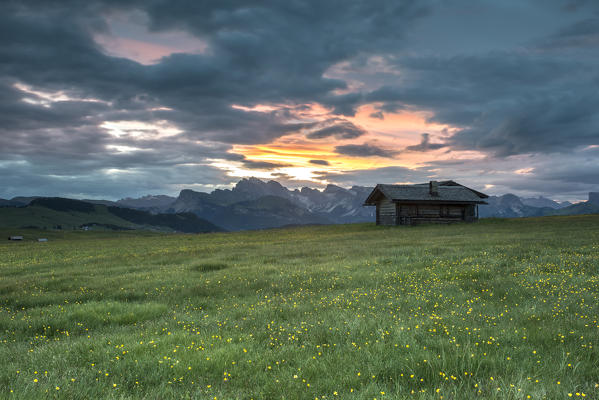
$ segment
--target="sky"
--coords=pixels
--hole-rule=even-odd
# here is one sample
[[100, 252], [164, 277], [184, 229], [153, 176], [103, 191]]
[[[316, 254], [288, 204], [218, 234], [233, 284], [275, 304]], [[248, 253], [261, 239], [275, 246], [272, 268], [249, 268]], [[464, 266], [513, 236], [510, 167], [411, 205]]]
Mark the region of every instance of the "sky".
[[30, 0], [11, 0], [0, 3], [0, 198], [35, 195], [114, 199], [152, 194], [176, 195], [182, 189], [205, 191], [232, 186], [243, 177], [274, 179], [288, 187], [373, 186], [378, 183], [413, 183], [449, 178], [492, 195], [511, 193], [527, 197], [541, 195], [561, 201], [585, 201], [588, 191], [599, 191], [599, 2], [592, 0], [368, 0], [207, 1], [185, 0]]

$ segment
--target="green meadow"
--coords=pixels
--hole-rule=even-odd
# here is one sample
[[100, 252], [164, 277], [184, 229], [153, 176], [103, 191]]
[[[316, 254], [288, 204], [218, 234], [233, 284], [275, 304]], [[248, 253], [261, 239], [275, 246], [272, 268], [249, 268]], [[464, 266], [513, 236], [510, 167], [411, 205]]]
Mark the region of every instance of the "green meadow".
[[[80, 399], [407, 399], [540, 399], [599, 398], [599, 215], [508, 220], [484, 220], [476, 224], [382, 228], [369, 224], [304, 227], [247, 232], [190, 235], [124, 232], [1, 231], [0, 253], [0, 398], [30, 399], [49, 398]], [[24, 242], [6, 242], [8, 234], [25, 234]], [[36, 243], [36, 237], [48, 237], [48, 243]]]

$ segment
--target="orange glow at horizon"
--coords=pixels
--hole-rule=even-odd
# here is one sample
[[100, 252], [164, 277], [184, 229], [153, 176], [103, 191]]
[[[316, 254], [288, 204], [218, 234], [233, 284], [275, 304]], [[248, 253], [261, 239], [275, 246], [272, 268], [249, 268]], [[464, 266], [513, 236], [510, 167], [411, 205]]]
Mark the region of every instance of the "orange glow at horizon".
[[[366, 134], [350, 139], [339, 139], [333, 136], [327, 138], [309, 139], [304, 132], [296, 132], [280, 137], [269, 144], [253, 145], [234, 145], [231, 152], [244, 155], [247, 161], [266, 162], [281, 165], [269, 170], [254, 170], [227, 163], [229, 174], [233, 176], [255, 176], [259, 178], [271, 179], [276, 178], [277, 174], [284, 174], [295, 180], [310, 180], [321, 184], [327, 182], [318, 174], [392, 167], [400, 167], [413, 169], [424, 166], [431, 161], [463, 158], [479, 158], [478, 154], [462, 154], [463, 152], [449, 151], [445, 148], [423, 152], [405, 150], [409, 146], [418, 145], [422, 139], [421, 133], [429, 133], [431, 143], [441, 143], [459, 129], [448, 125], [431, 122], [432, 113], [424, 111], [402, 110], [396, 113], [384, 113], [382, 120], [371, 115], [377, 112], [376, 104], [370, 104], [359, 107], [354, 117], [343, 117], [348, 121], [367, 130]], [[335, 150], [337, 146], [365, 144], [381, 148], [395, 154], [389, 157], [375, 156], [349, 156]], [[331, 111], [318, 104], [306, 104], [304, 109], [296, 111], [294, 121], [324, 121], [335, 116], [331, 115]], [[268, 112], [287, 106], [281, 105], [258, 104], [251, 107], [233, 105], [234, 108], [248, 112]], [[311, 163], [310, 160], [325, 160], [329, 165]]]
[[[295, 166], [308, 167], [315, 170], [322, 171], [335, 171], [376, 168], [388, 166], [398, 166], [399, 164], [396, 160], [379, 157], [352, 157], [338, 154], [333, 151], [335, 145], [319, 144], [315, 144], [311, 147], [306, 145], [300, 146], [281, 143], [282, 144], [273, 143], [272, 145], [254, 146], [250, 146], [234, 145], [233, 152], [243, 154], [248, 159], [254, 161], [261, 161], [285, 164], [291, 164]], [[327, 161], [329, 165], [312, 164], [310, 160], [322, 160]], [[410, 167], [407, 164], [401, 166]]]
[[372, 114], [378, 111], [375, 105], [369, 104], [359, 107], [354, 117], [350, 117], [347, 119], [363, 127], [370, 132], [389, 134], [405, 133], [410, 134], [428, 132], [433, 133], [452, 132], [456, 129], [448, 125], [435, 123], [429, 121], [433, 116], [432, 112], [424, 111], [409, 111], [403, 110], [396, 113], [383, 113], [384, 119], [371, 117]]

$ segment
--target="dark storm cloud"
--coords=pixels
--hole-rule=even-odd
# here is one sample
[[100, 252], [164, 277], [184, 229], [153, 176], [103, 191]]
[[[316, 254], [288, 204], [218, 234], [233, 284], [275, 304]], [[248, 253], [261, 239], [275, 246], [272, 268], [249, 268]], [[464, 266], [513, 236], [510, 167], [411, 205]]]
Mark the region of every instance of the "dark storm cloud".
[[[56, 157], [55, 163], [59, 165], [66, 155], [72, 158], [90, 156], [91, 160], [105, 161], [106, 165], [132, 165], [145, 160], [164, 165], [201, 157], [219, 158], [218, 154], [197, 153], [192, 144], [196, 141], [248, 144], [267, 143], [277, 137], [309, 127], [305, 123], [287, 124], [290, 115], [281, 112], [247, 112], [231, 108], [234, 103], [247, 106], [264, 103], [297, 104], [317, 102], [350, 113], [345, 104], [353, 105], [356, 96], [334, 96], [332, 91], [346, 88], [345, 81], [324, 77], [324, 73], [331, 65], [364, 52], [376, 52], [395, 47], [409, 24], [426, 14], [428, 5], [412, 0], [359, 1], [226, 3], [220, 2], [172, 2], [163, 0], [114, 2], [107, 0], [49, 2], [32, 0], [25, 2], [4, 2], [0, 7], [0, 83], [8, 90], [1, 103], [2, 127], [1, 160], [17, 153], [34, 164], [38, 158]], [[196, 35], [208, 44], [204, 54], [175, 54], [162, 58], [158, 64], [146, 66], [130, 60], [106, 55], [93, 38], [98, 34], [111, 34], [105, 18], [139, 9], [148, 16], [148, 29], [154, 32], [180, 30]], [[173, 151], [182, 151], [179, 156], [164, 150], [162, 163], [157, 160], [156, 153], [164, 148], [162, 140], [132, 146], [144, 148], [133, 155], [115, 155], [107, 146], [120, 144], [99, 127], [102, 121], [136, 120], [149, 122], [164, 119], [183, 130], [180, 136], [183, 146], [167, 145]], [[93, 98], [99, 102], [50, 102], [45, 105], [23, 103], [24, 95], [13, 87], [19, 83], [48, 92], [64, 91], [71, 98]], [[312, 131], [313, 137], [354, 138], [364, 131], [346, 121]], [[231, 158], [226, 145], [220, 158]]]
[[[576, 8], [583, 14], [594, 11], [594, 16], [563, 25], [554, 24], [553, 32], [542, 39], [535, 38], [516, 50], [499, 50], [466, 54], [453, 54], [433, 56], [410, 55], [388, 59], [405, 78], [394, 85], [386, 85], [365, 95], [367, 101], [378, 102], [381, 110], [398, 110], [406, 107], [431, 111], [431, 121], [452, 125], [460, 129], [446, 142], [452, 149], [477, 150], [500, 157], [530, 153], [568, 153], [582, 146], [599, 143], [599, 121], [595, 111], [599, 105], [599, 93], [594, 89], [599, 81], [599, 60], [597, 49], [599, 45], [597, 8], [590, 3], [581, 2]], [[564, 3], [556, 2], [550, 6], [560, 10]]]
[[[458, 2], [450, 7], [435, 1], [396, 0], [360, 1], [173, 2], [164, 0], [132, 1], [93, 0], [52, 2], [31, 0], [24, 2], [2, 2], [0, 11], [0, 161], [21, 162], [23, 185], [37, 185], [51, 170], [65, 179], [52, 178], [50, 187], [75, 187], [71, 182], [94, 182], [106, 177], [105, 169], [131, 169], [133, 176], [154, 176], [163, 186], [171, 179], [183, 183], [182, 173], [197, 174], [187, 182], [206, 180], [222, 183], [226, 180], [207, 165], [213, 160], [244, 161], [243, 156], [232, 153], [232, 144], [262, 144], [291, 133], [301, 133], [312, 139], [335, 140], [357, 138], [367, 130], [342, 118], [354, 115], [360, 105], [374, 103], [378, 109], [370, 116], [382, 119], [383, 113], [401, 110], [430, 111], [431, 121], [457, 127], [457, 133], [446, 141], [449, 150], [477, 150], [500, 157], [529, 153], [566, 154], [582, 147], [598, 143], [599, 74], [597, 50], [597, 4], [592, 1], [523, 2], [517, 10], [509, 3], [501, 3], [505, 13], [518, 18], [523, 10], [534, 16], [543, 7], [546, 18], [520, 23], [521, 33], [533, 25], [551, 26], [551, 33], [523, 38], [504, 29], [488, 40], [495, 45], [511, 37], [511, 46], [496, 46], [492, 52], [479, 31], [460, 30], [470, 42], [456, 40], [439, 51], [420, 52], [419, 43], [410, 48], [406, 36], [423, 21], [440, 22], [430, 33], [433, 43], [444, 43], [445, 16], [455, 7], [470, 7], [470, 2]], [[207, 45], [202, 54], [171, 54], [153, 65], [143, 65], [131, 60], [107, 55], [93, 37], [98, 34], [111, 34], [107, 18], [136, 11], [147, 16], [150, 32], [182, 31], [197, 36]], [[113, 136], [101, 125], [105, 121], [139, 121], [160, 125], [164, 120], [183, 132], [166, 139], [148, 131], [145, 137]], [[330, 110], [323, 123], [300, 118], [302, 104], [319, 104]], [[108, 193], [120, 191], [132, 186], [134, 180], [119, 172], [101, 189]], [[346, 62], [350, 74], [353, 61], [356, 71], [350, 78], [365, 85], [352, 86], [350, 80], [328, 74], [333, 67]], [[389, 150], [354, 145], [344, 150], [365, 156], [383, 154]], [[371, 55], [383, 59], [388, 70], [378, 74], [368, 72]], [[257, 104], [277, 105], [277, 109], [265, 113], [232, 108], [236, 104], [250, 109]], [[19, 89], [21, 84], [40, 92], [64, 94], [59, 101]], [[432, 150], [428, 137], [410, 150]], [[475, 23], [480, 19], [460, 15], [456, 22]], [[493, 18], [492, 5], [479, 6]], [[201, 165], [215, 173], [201, 174]]]
[[[194, 188], [198, 190], [203, 190], [202, 186], [196, 187], [198, 182], [209, 182], [213, 184], [228, 185], [233, 181], [220, 169], [207, 165], [176, 165], [166, 169], [157, 166], [145, 165], [141, 168], [136, 168], [124, 171], [112, 171], [108, 168], [96, 168], [77, 172], [77, 179], [73, 179], [73, 170], [68, 171], [65, 164], [58, 167], [65, 169], [63, 174], [56, 170], [57, 166], [53, 164], [37, 163], [33, 165], [22, 162], [14, 162], [7, 165], [0, 165], [4, 197], [13, 197], [19, 195], [29, 196], [35, 195], [58, 196], [81, 198], [104, 198], [115, 200], [121, 198], [121, 193], [130, 193], [136, 197], [148, 194], [160, 194], [177, 195], [180, 190], [186, 188]], [[71, 164], [72, 169], [77, 169], [80, 164]], [[27, 186], [22, 184], [28, 182]]]
[[404, 167], [383, 167], [383, 168], [363, 170], [356, 170], [337, 173], [329, 172], [323, 172], [319, 174], [320, 177], [329, 181], [333, 181], [348, 185], [374, 186], [380, 183], [406, 183], [410, 182], [415, 183], [420, 183], [428, 180], [434, 174], [426, 168], [412, 169]]
[[370, 114], [371, 119], [372, 118], [376, 118], [382, 120], [384, 119], [384, 115], [381, 111], [377, 111]]
[[305, 137], [312, 139], [320, 139], [332, 137], [335, 137], [339, 139], [351, 139], [356, 138], [365, 134], [366, 130], [348, 121], [339, 119], [332, 119], [316, 125], [314, 129], [309, 132]]
[[417, 145], [408, 146], [405, 150], [412, 151], [421, 152], [425, 152], [442, 148], [448, 146], [442, 143], [430, 143], [430, 133], [421, 133], [421, 142]]
[[352, 144], [339, 146], [335, 146], [335, 153], [341, 154], [353, 157], [381, 157], [392, 158], [400, 152], [382, 148], [378, 146], [366, 143], [365, 144], [357, 145]]
[[327, 104], [333, 107], [333, 113], [340, 115], [347, 116], [354, 116], [356, 111], [356, 104], [363, 103], [364, 97], [362, 93], [350, 93], [342, 95], [327, 96], [326, 98], [322, 99], [323, 103]]
[[316, 160], [312, 160], [308, 161], [312, 164], [319, 165], [330, 165], [330, 163], [329, 162], [325, 160], [315, 159]]
[[503, 52], [469, 56], [439, 57], [405, 57], [397, 61], [397, 66], [408, 78], [403, 85], [378, 89], [366, 95], [370, 102], [382, 102], [388, 107], [401, 107], [408, 106], [432, 111], [431, 121], [462, 127], [447, 143], [454, 149], [479, 150], [502, 156], [534, 152], [567, 152], [577, 147], [599, 143], [599, 121], [595, 111], [599, 105], [599, 93], [595, 89], [599, 76], [596, 68], [598, 64], [592, 58], [568, 59], [556, 58], [545, 53], [531, 51], [525, 53]]
[[540, 180], [553, 182], [558, 185], [551, 190], [558, 193], [559, 186], [559, 182], [567, 182], [579, 184], [592, 185], [590, 188], [596, 191], [599, 190], [599, 148], [582, 152], [571, 156], [571, 162], [557, 164], [548, 159], [544, 167], [541, 166], [535, 169], [534, 174]]
[[[597, 177], [599, 176], [599, 146], [575, 151], [569, 154], [551, 154], [519, 155], [502, 158], [486, 157], [481, 159], [461, 160], [449, 160], [429, 162], [426, 167], [437, 174], [440, 180], [459, 177], [460, 182], [489, 194], [500, 195], [507, 193], [514, 193], [518, 195], [528, 197], [542, 195], [551, 199], [576, 201], [586, 199], [589, 191], [595, 191], [599, 190]], [[494, 185], [486, 190], [485, 185]]]
[[266, 170], [270, 170], [278, 168], [289, 167], [293, 166], [291, 164], [279, 163], [275, 163], [262, 161], [244, 160], [243, 159], [242, 163], [245, 167], [251, 169]]
[[599, 16], [582, 20], [575, 23], [560, 30], [555, 34], [541, 41], [539, 45], [542, 49], [551, 50], [556, 50], [572, 48], [596, 48], [599, 44]]
[[[334, 2], [285, 4], [279, 2], [257, 5], [238, 5], [219, 2], [197, 4], [160, 1], [115, 3], [90, 1], [69, 9], [65, 6], [58, 11], [49, 11], [47, 3], [29, 3], [5, 6], [2, 35], [10, 46], [6, 46], [6, 72], [34, 84], [67, 84], [105, 99], [127, 102], [135, 95], [144, 94], [180, 111], [198, 111], [198, 105], [215, 109], [226, 114], [231, 103], [277, 102], [290, 100], [301, 102], [322, 99], [335, 89], [345, 88], [345, 82], [323, 77], [323, 73], [331, 65], [367, 49], [374, 51], [386, 48], [402, 35], [396, 24], [398, 20], [409, 22], [423, 14], [424, 9], [418, 1], [361, 3]], [[148, 13], [151, 30], [184, 29], [198, 35], [208, 42], [210, 51], [206, 54], [176, 54], [163, 58], [158, 65], [143, 66], [127, 60], [104, 56], [90, 35], [105, 28], [99, 16], [93, 25], [86, 25], [91, 12], [139, 8]]]

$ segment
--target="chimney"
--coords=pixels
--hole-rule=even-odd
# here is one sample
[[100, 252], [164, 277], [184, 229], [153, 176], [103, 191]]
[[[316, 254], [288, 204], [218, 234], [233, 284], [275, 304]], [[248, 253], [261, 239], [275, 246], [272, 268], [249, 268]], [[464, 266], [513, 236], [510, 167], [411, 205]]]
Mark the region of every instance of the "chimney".
[[430, 181], [429, 184], [429, 191], [431, 196], [439, 196], [438, 187], [438, 182], [436, 181]]

